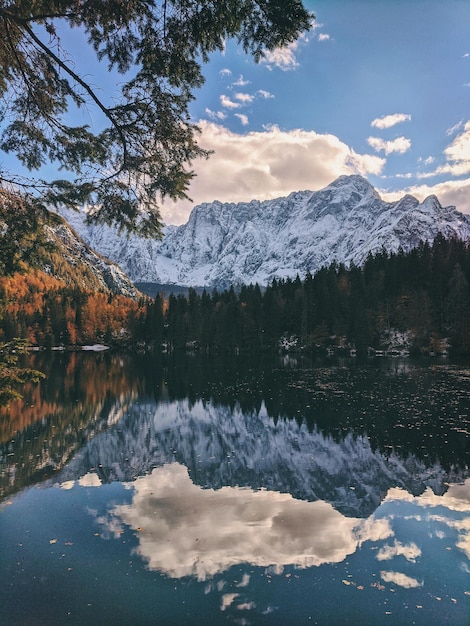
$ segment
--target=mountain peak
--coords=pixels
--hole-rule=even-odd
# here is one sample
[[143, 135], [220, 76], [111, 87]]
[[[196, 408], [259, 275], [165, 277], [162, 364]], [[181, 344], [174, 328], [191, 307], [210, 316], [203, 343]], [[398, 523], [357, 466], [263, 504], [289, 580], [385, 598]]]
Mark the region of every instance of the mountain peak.
[[372, 200], [372, 198], [381, 202], [381, 198], [376, 190], [367, 179], [359, 175], [341, 175], [325, 188], [320, 190], [318, 193], [329, 194], [330, 199], [328, 203], [336, 206], [341, 205], [343, 210], [348, 211], [358, 202], [362, 204]]
[[354, 174], [352, 175], [341, 175], [328, 185], [328, 187], [338, 187], [347, 185], [350, 186], [357, 186], [367, 188], [373, 188], [369, 181], [360, 175]]

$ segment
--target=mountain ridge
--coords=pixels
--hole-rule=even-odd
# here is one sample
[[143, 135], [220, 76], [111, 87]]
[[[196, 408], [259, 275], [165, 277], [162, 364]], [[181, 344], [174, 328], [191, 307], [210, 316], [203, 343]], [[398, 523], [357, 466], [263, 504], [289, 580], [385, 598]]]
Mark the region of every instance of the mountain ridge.
[[371, 184], [360, 175], [340, 177], [319, 191], [296, 191], [284, 197], [271, 200], [230, 203], [216, 201], [195, 206], [186, 224], [179, 226], [165, 226], [162, 242], [140, 239], [134, 235], [124, 237], [108, 226], [86, 226], [83, 213], [62, 213], [88, 245], [118, 264], [134, 283], [160, 283], [189, 287], [224, 288], [234, 284], [253, 283], [267, 285], [274, 279], [294, 278], [298, 274], [313, 273], [335, 261], [339, 263], [361, 265], [369, 254], [382, 251], [397, 252], [401, 247], [406, 253], [423, 241], [432, 241], [439, 232], [446, 237], [455, 236], [465, 240], [470, 239], [470, 217], [458, 212], [453, 206], [442, 207], [437, 197], [431, 194], [422, 203], [408, 193], [396, 202], [385, 202]]

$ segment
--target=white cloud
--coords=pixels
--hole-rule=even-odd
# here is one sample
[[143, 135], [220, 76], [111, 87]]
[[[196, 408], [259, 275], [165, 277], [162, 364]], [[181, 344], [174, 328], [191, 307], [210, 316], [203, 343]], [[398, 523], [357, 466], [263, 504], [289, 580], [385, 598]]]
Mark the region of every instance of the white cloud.
[[207, 108], [206, 107], [205, 112], [210, 119], [215, 120], [223, 120], [227, 118], [227, 115], [222, 111], [212, 111], [211, 109]]
[[272, 51], [267, 51], [261, 62], [266, 65], [268, 69], [272, 70], [274, 66], [284, 71], [290, 71], [299, 66], [295, 56], [295, 49], [291, 43], [291, 46], [276, 49]]
[[199, 125], [202, 131], [199, 142], [203, 148], [215, 151], [207, 160], [200, 160], [193, 163], [196, 176], [193, 180], [188, 194], [194, 201], [166, 202], [162, 208], [162, 216], [167, 223], [178, 224], [185, 222], [194, 204], [213, 201], [232, 202], [269, 199], [287, 195], [292, 192], [306, 189], [317, 190], [329, 184], [340, 175], [346, 174], [377, 175], [381, 173], [386, 160], [376, 155], [357, 153], [335, 136], [302, 130], [282, 131], [276, 127], [268, 127], [263, 131], [237, 134], [220, 125], [207, 121], [200, 121]]
[[382, 197], [388, 201], [393, 201], [397, 200], [403, 196], [405, 192], [414, 196], [421, 201], [430, 195], [436, 195], [443, 206], [454, 206], [460, 211], [464, 213], [470, 213], [470, 179], [459, 181], [447, 181], [433, 185], [416, 185], [394, 191], [384, 190], [380, 192]]
[[230, 607], [233, 603], [235, 599], [239, 597], [239, 594], [235, 593], [227, 593], [222, 596], [221, 603], [221, 611], [225, 611], [226, 608]]
[[411, 140], [402, 136], [392, 140], [384, 140], [380, 138], [374, 137], [369, 137], [367, 140], [370, 146], [376, 150], [377, 152], [384, 151], [386, 155], [393, 153], [397, 153], [402, 154], [406, 152], [410, 149], [411, 145]]
[[448, 136], [452, 135], [456, 132], [460, 130], [463, 126], [463, 121], [461, 120], [453, 126], [451, 128], [447, 129], [446, 133]]
[[226, 108], [233, 109], [240, 108], [242, 104], [234, 102], [226, 95], [221, 95], [219, 99], [222, 106]]
[[241, 93], [239, 92], [234, 95], [235, 98], [244, 104], [248, 104], [254, 101], [254, 96], [250, 94], [245, 93]]
[[386, 545], [377, 552], [376, 557], [378, 561], [390, 560], [397, 556], [403, 556], [407, 560], [411, 562], [415, 562], [417, 557], [421, 556], [421, 549], [413, 542], [409, 544], [405, 545], [395, 540], [394, 545]]
[[246, 86], [251, 83], [250, 82], [249, 80], [245, 80], [243, 76], [244, 75], [240, 75], [238, 79], [232, 84], [235, 86]]
[[375, 119], [371, 122], [371, 126], [376, 128], [383, 129], [389, 128], [394, 126], [405, 121], [410, 121], [412, 115], [400, 113], [383, 116]]
[[[467, 121], [463, 127], [463, 131], [455, 137], [451, 144], [444, 149], [443, 153], [446, 160], [445, 164], [438, 167], [433, 171], [424, 173], [418, 173], [417, 177], [423, 179], [433, 177], [437, 175], [447, 174], [455, 177], [470, 174], [470, 121]], [[451, 131], [458, 127], [457, 126], [452, 129], [448, 129]]]
[[[400, 488], [390, 489], [384, 501], [402, 500], [412, 502], [423, 508], [424, 511], [435, 508], [439, 511], [435, 514], [426, 514], [427, 521], [440, 523], [456, 530], [459, 534], [455, 546], [465, 553], [466, 557], [470, 559], [470, 518], [467, 514], [463, 519], [457, 519], [449, 512], [457, 512], [470, 513], [470, 479], [466, 479], [463, 484], [451, 484], [446, 493], [442, 496], [435, 494], [429, 486], [423, 494], [415, 497]], [[408, 585], [417, 586], [413, 580], [407, 581], [407, 577], [393, 580], [394, 575], [401, 577], [405, 575], [394, 572], [381, 572], [381, 576], [385, 580], [383, 573], [387, 576], [391, 582], [404, 586]]]
[[81, 477], [78, 481], [78, 484], [83, 487], [97, 487], [101, 486], [101, 481], [98, 475], [94, 472], [90, 472]]
[[444, 154], [448, 162], [447, 166], [445, 166], [439, 171], [445, 171], [454, 175], [466, 174], [470, 172], [470, 121], [467, 121], [463, 128], [463, 132], [455, 137], [454, 141], [444, 150]]
[[432, 164], [435, 160], [436, 159], [432, 156], [430, 156], [426, 158], [420, 157], [418, 159], [418, 163], [422, 163], [426, 165], [428, 165]]
[[231, 70], [227, 68], [223, 68], [219, 73], [220, 76], [231, 76], [232, 74]]
[[259, 90], [256, 92], [261, 98], [266, 99], [274, 98], [275, 96], [268, 91], [264, 90]]
[[318, 36], [318, 41], [321, 41], [319, 42], [330, 40], [330, 35], [326, 33], [320, 33]]
[[296, 53], [298, 50], [300, 44], [308, 41], [308, 35], [304, 33], [295, 41], [286, 46], [280, 47], [270, 51], [266, 51], [260, 62], [266, 65], [268, 69], [272, 70], [275, 67], [284, 71], [290, 71], [296, 69], [299, 65], [296, 57]]
[[249, 120], [247, 116], [243, 114], [234, 114], [240, 121], [243, 126], [245, 126], [249, 124]]
[[58, 485], [61, 489], [68, 490], [72, 489], [75, 485], [75, 481], [73, 480], [68, 480], [70, 481], [65, 481], [62, 483], [61, 483]]
[[381, 578], [386, 582], [391, 582], [398, 586], [405, 588], [415, 588], [423, 586], [423, 583], [415, 579], [404, 574], [399, 572], [389, 571], [381, 571], [380, 574]]
[[470, 53], [465, 53], [463, 56], [463, 58], [468, 58], [470, 57]]

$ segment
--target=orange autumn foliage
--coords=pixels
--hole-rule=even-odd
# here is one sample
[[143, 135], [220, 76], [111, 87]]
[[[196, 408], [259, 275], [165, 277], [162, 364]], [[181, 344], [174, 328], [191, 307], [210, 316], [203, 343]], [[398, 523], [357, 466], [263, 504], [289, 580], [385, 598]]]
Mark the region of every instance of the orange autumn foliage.
[[0, 278], [0, 292], [3, 303], [2, 318], [0, 322], [0, 340], [8, 340], [14, 337], [26, 338], [34, 345], [82, 345], [86, 343], [102, 341], [121, 341], [132, 335], [132, 327], [143, 313], [145, 306], [127, 297], [100, 292], [86, 292], [67, 286], [65, 282], [37, 269], [29, 273]]

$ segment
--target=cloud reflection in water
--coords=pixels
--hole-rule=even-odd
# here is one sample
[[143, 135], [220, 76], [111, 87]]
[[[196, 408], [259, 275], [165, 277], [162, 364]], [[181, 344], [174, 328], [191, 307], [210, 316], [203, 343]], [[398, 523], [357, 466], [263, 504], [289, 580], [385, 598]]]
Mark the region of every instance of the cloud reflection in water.
[[132, 504], [115, 506], [105, 522], [108, 532], [118, 533], [116, 522], [123, 523], [138, 531], [139, 544], [136, 551], [147, 563], [149, 569], [158, 570], [173, 578], [192, 576], [205, 580], [237, 564], [246, 563], [262, 567], [275, 566], [279, 570], [288, 565], [303, 568], [341, 562], [366, 540], [377, 541], [393, 536], [388, 520], [371, 518], [365, 519], [347, 518], [324, 501], [309, 502], [294, 499], [290, 494], [236, 487], [224, 487], [218, 490], [204, 489], [192, 482], [185, 467], [175, 462], [153, 470], [152, 474], [135, 480]]

